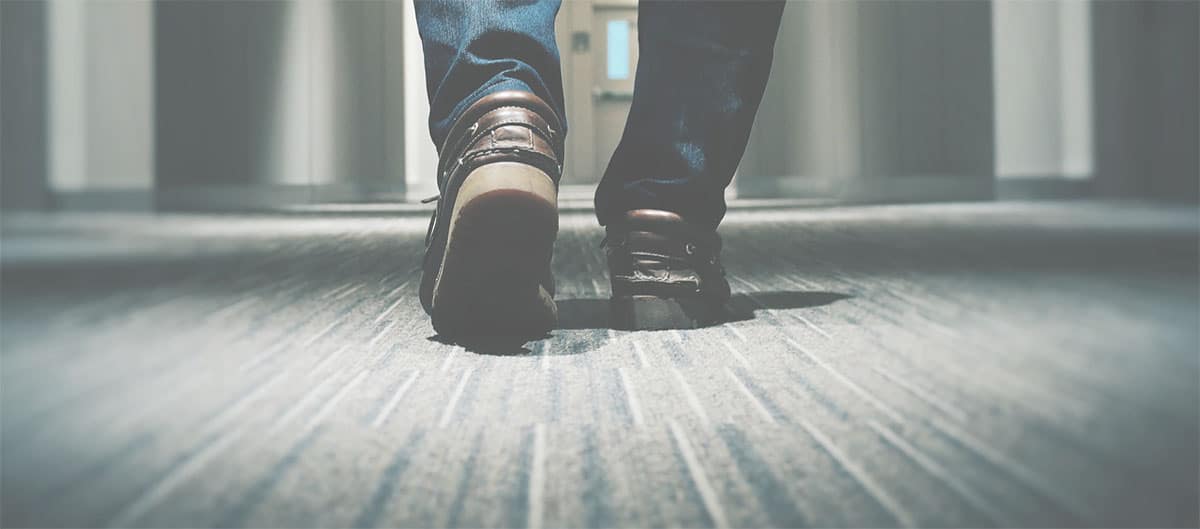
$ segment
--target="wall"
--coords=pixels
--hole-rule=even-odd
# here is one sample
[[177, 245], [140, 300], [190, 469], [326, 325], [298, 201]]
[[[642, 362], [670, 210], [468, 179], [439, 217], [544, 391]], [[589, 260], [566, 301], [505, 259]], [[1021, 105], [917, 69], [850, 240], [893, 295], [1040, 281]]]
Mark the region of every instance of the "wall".
[[993, 157], [991, 43], [988, 37], [992, 20], [987, 3], [928, 1], [888, 2], [844, 2], [818, 0], [788, 4], [776, 51], [772, 77], [739, 173], [738, 190], [741, 196], [822, 196], [850, 202], [988, 198], [992, 193]]
[[[341, 2], [330, 0], [291, 0], [179, 2], [46, 0], [0, 4], [0, 208], [85, 207], [250, 208], [347, 200], [413, 199], [433, 192], [434, 149], [427, 136], [422, 60], [409, 2]], [[803, 195], [862, 201], [987, 198], [994, 179], [1042, 177], [1059, 182], [1073, 176], [1099, 196], [1199, 200], [1200, 3], [1172, 1], [948, 2], [937, 0], [889, 2], [814, 0], [792, 3], [786, 8], [771, 81], [736, 183], [745, 196]]]
[[153, 4], [148, 0], [116, 0], [104, 2], [80, 2], [72, 0], [50, 0], [47, 32], [50, 54], [49, 110], [50, 132], [48, 139], [50, 155], [49, 180], [57, 201], [62, 207], [149, 208], [153, 185], [154, 152], [153, 131]]
[[1200, 200], [1200, 42], [1200, 2], [1134, 1], [1111, 0], [1093, 3], [1092, 22], [1093, 27], [1092, 46], [1097, 60], [1094, 67], [1096, 172], [1095, 177], [1097, 192], [1103, 196], [1124, 196], [1191, 201]]
[[47, 13], [45, 4], [40, 2], [16, 2], [0, 1], [0, 208], [7, 210], [41, 209], [48, 205], [50, 198], [47, 176], [48, 153], [46, 143], [47, 119], [46, 115], [47, 55], [44, 33]]
[[994, 63], [996, 99], [996, 176], [1001, 179], [1052, 178], [1087, 179], [1093, 172], [1091, 53], [1089, 3], [1079, 0], [1064, 0], [1050, 2], [1002, 1], [992, 2]]
[[249, 208], [403, 195], [404, 187], [404, 58], [400, 50], [403, 10], [400, 2], [337, 2], [330, 0], [244, 2], [239, 0], [221, 0], [206, 2], [159, 2], [155, 13], [157, 74], [156, 79], [157, 203], [172, 209]]

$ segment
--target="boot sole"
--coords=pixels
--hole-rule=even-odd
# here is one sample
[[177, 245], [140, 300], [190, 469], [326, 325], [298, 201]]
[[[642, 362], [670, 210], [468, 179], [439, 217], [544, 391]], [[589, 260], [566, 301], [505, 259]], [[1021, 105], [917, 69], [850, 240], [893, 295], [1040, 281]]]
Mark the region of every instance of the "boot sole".
[[548, 277], [554, 241], [558, 227], [556, 185], [547, 174], [532, 166], [516, 162], [497, 162], [480, 167], [468, 175], [459, 189], [451, 217], [445, 249], [433, 289], [432, 304], [432, 322], [436, 331], [443, 336], [540, 336], [557, 326], [557, 309], [552, 296], [541, 283]]

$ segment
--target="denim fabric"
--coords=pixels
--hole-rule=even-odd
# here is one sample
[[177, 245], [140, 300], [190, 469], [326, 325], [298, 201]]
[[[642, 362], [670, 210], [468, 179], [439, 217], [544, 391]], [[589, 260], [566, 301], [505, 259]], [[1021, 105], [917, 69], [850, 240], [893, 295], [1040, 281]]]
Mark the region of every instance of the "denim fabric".
[[621, 139], [599, 187], [595, 202], [598, 217], [602, 225], [629, 209], [652, 208], [676, 212], [693, 223], [715, 228], [725, 213], [724, 191], [742, 157], [768, 76], [784, 2], [643, 1], [639, 5], [639, 56], [631, 111]]
[[422, 43], [430, 105], [429, 127], [435, 145], [440, 149], [455, 119], [473, 103], [487, 94], [512, 89], [533, 92], [557, 111], [565, 131], [566, 124], [559, 54], [555, 40], [554, 21], [560, 6], [560, 0], [414, 0], [416, 18]]
[[[641, 0], [639, 7], [639, 56], [631, 111], [622, 138], [599, 186], [595, 201], [597, 215], [602, 225], [633, 208], [654, 208], [677, 212], [694, 223], [715, 228], [725, 213], [724, 193], [743, 154], [768, 76], [784, 2], [780, 0], [736, 1], [677, 1]], [[554, 36], [554, 20], [560, 0], [416, 0], [416, 13], [423, 44], [431, 105], [430, 128], [435, 142], [440, 145], [455, 117], [476, 99], [494, 91], [513, 88], [533, 91], [557, 109], [564, 120], [561, 74]]]

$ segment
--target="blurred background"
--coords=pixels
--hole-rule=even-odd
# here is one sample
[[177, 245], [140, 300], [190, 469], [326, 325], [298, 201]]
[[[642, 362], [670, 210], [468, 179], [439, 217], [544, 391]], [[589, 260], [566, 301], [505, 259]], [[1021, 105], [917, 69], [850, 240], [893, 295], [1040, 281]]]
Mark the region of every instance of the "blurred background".
[[610, 291], [590, 197], [626, 120], [637, 62], [637, 4], [631, 0], [565, 0], [557, 21], [570, 124], [554, 269], [560, 326], [546, 337], [506, 350], [461, 347], [435, 336], [417, 299], [430, 205], [417, 202], [437, 192], [421, 53], [410, 2], [397, 0], [0, 0], [0, 527], [916, 527], [1197, 527], [1200, 515], [1200, 0], [796, 0], [785, 9], [771, 78], [719, 232], [733, 296], [727, 322], [699, 329], [625, 333], [607, 320]]
[[[434, 150], [425, 125], [427, 104], [419, 42], [409, 3], [397, 1], [231, 0], [153, 2], [148, 0], [5, 0], [2, 4], [2, 190], [4, 210], [86, 209], [245, 210], [346, 203], [410, 202], [434, 192]], [[1015, 197], [1128, 197], [1194, 201], [1198, 199], [1198, 3], [1193, 1], [808, 1], [795, 1], [786, 9], [767, 95], [731, 193], [741, 197], [786, 197], [838, 202], [969, 200]], [[638, 56], [635, 0], [567, 0], [557, 21], [568, 109], [572, 123], [564, 197], [586, 199], [604, 167], [624, 124]]]

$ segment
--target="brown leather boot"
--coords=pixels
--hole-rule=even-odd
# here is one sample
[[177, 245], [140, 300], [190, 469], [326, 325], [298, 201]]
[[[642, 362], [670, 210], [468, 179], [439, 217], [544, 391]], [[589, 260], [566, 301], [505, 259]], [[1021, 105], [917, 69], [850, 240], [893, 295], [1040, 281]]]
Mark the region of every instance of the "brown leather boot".
[[528, 92], [507, 91], [486, 95], [467, 109], [453, 127], [440, 151], [438, 204], [428, 232], [420, 296], [423, 307], [431, 316], [434, 329], [443, 337], [488, 336], [539, 336], [557, 326], [557, 312], [553, 297], [554, 286], [550, 270], [553, 243], [557, 233], [557, 192], [563, 148], [562, 127], [552, 108], [536, 96]]
[[721, 240], [715, 231], [694, 227], [677, 214], [661, 210], [641, 209], [627, 212], [619, 221], [608, 224], [605, 245], [612, 287], [611, 310], [613, 328], [634, 330], [641, 329], [693, 328], [722, 322], [726, 313], [725, 305], [730, 297], [730, 289], [720, 262]]

